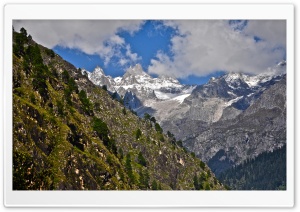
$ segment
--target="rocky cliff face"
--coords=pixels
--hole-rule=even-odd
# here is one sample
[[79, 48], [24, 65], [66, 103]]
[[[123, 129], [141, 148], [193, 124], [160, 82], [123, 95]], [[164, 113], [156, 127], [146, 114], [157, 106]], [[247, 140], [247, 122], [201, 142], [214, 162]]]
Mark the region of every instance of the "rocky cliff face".
[[246, 159], [255, 157], [259, 154], [265, 151], [271, 151], [283, 146], [286, 142], [286, 80], [284, 76], [282, 79], [263, 92], [257, 100], [249, 107], [234, 118], [229, 120], [220, 120], [212, 124], [205, 130], [185, 140], [185, 144], [190, 151], [194, 151], [200, 158], [209, 163], [210, 166], [215, 173], [219, 173], [228, 168], [226, 165], [238, 164]]

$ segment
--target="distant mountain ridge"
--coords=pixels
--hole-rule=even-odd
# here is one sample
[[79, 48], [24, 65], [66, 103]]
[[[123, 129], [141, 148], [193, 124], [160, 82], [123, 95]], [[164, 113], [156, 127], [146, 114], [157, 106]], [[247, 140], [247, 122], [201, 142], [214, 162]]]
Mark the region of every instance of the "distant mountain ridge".
[[155, 102], [160, 102], [161, 100], [178, 99], [178, 101], [183, 101], [192, 91], [195, 86], [183, 85], [176, 79], [172, 77], [166, 76], [162, 76], [157, 78], [153, 78], [143, 70], [140, 64], [136, 64], [135, 66], [130, 66], [127, 70], [122, 77], [113, 78], [104, 74], [104, 71], [100, 67], [96, 67], [93, 72], [89, 72], [85, 70], [82, 70], [82, 73], [87, 75], [90, 80], [96, 85], [102, 86], [105, 85], [109, 91], [113, 93], [116, 92], [125, 99], [125, 103], [128, 108], [139, 111], [138, 114], [143, 115], [143, 106], [148, 107], [149, 103], [149, 100]]
[[[205, 161], [209, 162], [213, 170], [219, 173], [232, 166], [240, 163], [248, 158], [252, 158], [262, 152], [280, 148], [285, 142], [285, 76], [286, 62], [282, 61], [276, 65], [267, 69], [263, 74], [255, 75], [249, 75], [241, 73], [229, 73], [219, 77], [212, 77], [208, 83], [196, 86], [186, 85], [181, 85], [177, 79], [165, 76], [154, 78], [144, 72], [139, 64], [129, 68], [123, 77], [115, 78], [113, 85], [114, 90], [124, 97], [125, 105], [134, 110], [142, 117], [144, 113], [148, 113], [154, 116], [164, 129], [173, 133], [177, 139], [182, 139], [185, 147], [190, 151], [195, 152], [198, 157]], [[269, 141], [262, 145], [251, 147], [238, 141], [230, 142], [226, 132], [234, 126], [236, 129], [241, 122], [249, 123], [245, 127], [239, 138], [244, 137], [247, 141], [254, 140], [261, 142], [265, 139]], [[272, 98], [276, 96], [277, 99], [282, 99], [278, 105], [274, 105], [265, 111], [266, 115], [262, 113], [260, 118], [265, 117], [274, 120], [273, 127], [269, 126], [265, 120], [260, 120], [258, 125], [262, 127], [257, 129], [257, 135], [253, 136], [256, 132], [248, 128], [252, 120], [257, 120], [257, 112], [262, 111], [266, 104], [272, 104]], [[282, 112], [278, 113], [274, 108], [280, 108]], [[280, 139], [270, 139], [270, 136], [276, 136]], [[219, 143], [223, 140], [227, 140], [230, 143]], [[216, 157], [218, 157], [220, 162], [216, 162]], [[230, 150], [231, 147], [237, 150]], [[91, 76], [91, 81], [95, 80]], [[240, 152], [248, 150], [244, 153]]]

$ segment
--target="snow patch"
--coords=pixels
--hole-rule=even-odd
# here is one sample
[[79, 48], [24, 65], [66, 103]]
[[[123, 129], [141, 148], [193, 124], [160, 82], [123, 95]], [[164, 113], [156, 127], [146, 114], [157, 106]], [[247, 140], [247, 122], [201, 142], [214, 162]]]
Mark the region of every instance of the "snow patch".
[[184, 99], [188, 97], [189, 96], [191, 95], [189, 94], [183, 94], [185, 95], [181, 95], [174, 98], [172, 99], [177, 101], [181, 104], [184, 100]]
[[241, 97], [238, 97], [229, 101], [225, 103], [225, 107], [227, 107], [238, 101], [243, 98], [243, 96], [239, 96]]
[[118, 77], [114, 78], [115, 83], [117, 84], [121, 83], [122, 77]]

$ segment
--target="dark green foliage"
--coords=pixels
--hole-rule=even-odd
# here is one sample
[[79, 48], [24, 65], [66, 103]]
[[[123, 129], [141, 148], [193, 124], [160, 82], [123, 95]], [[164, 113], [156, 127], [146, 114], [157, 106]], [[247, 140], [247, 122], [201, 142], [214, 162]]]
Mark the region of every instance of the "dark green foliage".
[[212, 178], [214, 179], [214, 184], [216, 185], [218, 182], [216, 177]]
[[113, 160], [111, 155], [108, 155], [106, 159], [106, 162], [111, 165], [113, 164]]
[[68, 125], [67, 125], [70, 129], [72, 133], [68, 135], [68, 141], [75, 147], [76, 147], [82, 151], [84, 151], [84, 144], [82, 142], [82, 136], [76, 125], [72, 123], [68, 123]]
[[155, 117], [151, 117], [150, 120], [151, 122], [156, 123], [156, 121]]
[[49, 99], [47, 86], [46, 82], [50, 74], [48, 68], [43, 63], [42, 56], [41, 58], [40, 50], [37, 44], [33, 47], [29, 46], [26, 52], [28, 57], [29, 62], [31, 62], [32, 66], [33, 74], [33, 78], [32, 85], [33, 83], [33, 88], [39, 92], [41, 96], [44, 100], [45, 101]]
[[205, 163], [202, 161], [200, 161], [200, 167], [203, 171], [205, 168]]
[[210, 184], [207, 182], [205, 182], [204, 185], [204, 189], [207, 190], [211, 190]]
[[62, 102], [58, 100], [57, 100], [56, 104], [57, 106], [58, 114], [61, 116], [65, 115], [64, 114], [64, 106]]
[[30, 94], [30, 99], [31, 103], [35, 104], [36, 102], [36, 101], [35, 97], [33, 93]]
[[69, 71], [64, 70], [62, 73], [62, 78], [63, 82], [67, 84], [70, 78], [70, 76], [68, 72]]
[[121, 94], [120, 100], [119, 98], [119, 102], [123, 105], [124, 105], [124, 98]]
[[65, 87], [64, 93], [64, 97], [68, 105], [72, 105], [71, 95], [72, 93], [71, 88], [70, 90], [68, 86], [66, 89]]
[[200, 188], [199, 189], [199, 184], [197, 175], [195, 175], [193, 179], [193, 182], [195, 190], [199, 190]]
[[55, 55], [54, 51], [50, 49], [46, 49], [46, 54], [52, 58], [56, 57], [55, 56]]
[[162, 190], [161, 184], [159, 182], [158, 185], [158, 190]]
[[148, 169], [146, 169], [144, 175], [144, 186], [145, 184], [146, 188], [149, 188], [149, 184], [150, 178], [149, 174]]
[[131, 158], [129, 152], [126, 156], [126, 161], [125, 166], [130, 182], [134, 184], [135, 182], [135, 177], [134, 177], [132, 168], [131, 163]]
[[202, 183], [202, 182], [206, 181], [207, 178], [204, 172], [201, 172], [199, 179], [199, 182]]
[[24, 55], [25, 54], [25, 50], [24, 46], [28, 41], [27, 35], [27, 31], [22, 27], [20, 30], [20, 33], [15, 33], [15, 31], [13, 35], [14, 37], [13, 53], [17, 56], [20, 57]]
[[114, 139], [111, 139], [109, 140], [108, 149], [110, 149], [113, 154], [117, 155], [117, 150], [116, 143]]
[[173, 138], [174, 137], [174, 133], [173, 135], [170, 131], [167, 131], [167, 135], [169, 138]]
[[77, 94], [78, 92], [78, 87], [74, 79], [70, 77], [68, 81], [68, 88], [73, 92], [74, 90]]
[[13, 156], [13, 190], [36, 190], [46, 188], [52, 189], [52, 174], [48, 169], [42, 168], [40, 168], [36, 167], [40, 164], [36, 164], [33, 157], [30, 154], [22, 152], [14, 151]]
[[158, 136], [159, 141], [164, 142], [165, 140], [165, 138], [163, 134], [162, 135], [160, 131], [160, 134]]
[[209, 169], [207, 172], [207, 179], [211, 177], [211, 173]]
[[152, 190], [158, 190], [158, 185], [156, 180], [153, 180], [151, 186]]
[[85, 112], [89, 114], [90, 114], [92, 107], [92, 105], [86, 94], [87, 93], [83, 90], [82, 89], [79, 93], [79, 98], [83, 106], [82, 107]]
[[136, 115], [137, 117], [137, 112], [131, 109], [130, 112], [131, 110], [132, 114]]
[[143, 157], [142, 152], [139, 152], [138, 157], [138, 163], [141, 165], [146, 167], [147, 165], [146, 159]]
[[144, 119], [146, 120], [150, 120], [151, 117], [150, 114], [146, 113], [144, 115]]
[[139, 171], [139, 187], [144, 190], [145, 190], [149, 188], [149, 174], [147, 170], [143, 171], [141, 168]]
[[176, 142], [179, 147], [183, 147], [183, 145], [182, 140], [180, 140]]
[[24, 56], [23, 65], [22, 63], [23, 67], [24, 72], [25, 70], [26, 75], [30, 75], [29, 74], [31, 70], [29, 58], [29, 56], [27, 55]]
[[191, 155], [194, 159], [196, 156], [194, 152], [191, 152]]
[[137, 140], [141, 137], [142, 133], [140, 129], [137, 129], [136, 134], [135, 132], [136, 140]]
[[93, 120], [93, 129], [101, 140], [102, 140], [104, 145], [116, 155], [117, 155], [117, 149], [116, 144], [114, 139], [110, 139], [108, 135], [109, 135], [109, 130], [106, 123], [101, 120], [101, 119], [94, 117]]
[[113, 100], [114, 99], [118, 99], [118, 93], [116, 92], [115, 91], [112, 95]]
[[124, 156], [123, 150], [124, 149], [120, 148], [118, 150], [118, 157], [122, 160]]
[[41, 96], [45, 101], [50, 97], [48, 97], [48, 93], [46, 81], [45, 69], [44, 71], [42, 66], [39, 71], [35, 72], [33, 81], [32, 82], [34, 89], [38, 91]]
[[30, 35], [28, 35], [28, 41], [32, 41], [32, 36]]
[[[33, 66], [33, 68], [39, 68], [37, 67], [42, 66], [46, 69], [47, 67], [43, 64], [43, 60], [41, 54], [40, 49], [36, 43], [34, 46], [29, 46], [27, 49], [26, 54], [30, 56], [30, 61]], [[37, 69], [34, 71], [38, 71]]]
[[285, 189], [286, 185], [286, 146], [283, 147], [272, 152], [266, 152], [261, 154], [254, 159], [248, 160], [244, 163], [230, 169], [221, 174], [219, 178], [221, 182], [227, 185], [234, 190], [272, 190]]
[[173, 134], [169, 131], [167, 131], [167, 135], [171, 143], [174, 145], [176, 144], [176, 139], [174, 135], [175, 134]]
[[27, 30], [26, 29], [22, 27], [20, 30], [20, 33], [22, 36], [27, 38]]
[[68, 72], [64, 71], [62, 75], [65, 81], [66, 79], [67, 83], [67, 86], [64, 91], [64, 96], [68, 105], [72, 105], [71, 95], [73, 91], [74, 92], [78, 93], [78, 87], [73, 78], [69, 76]]
[[103, 85], [102, 88], [103, 90], [107, 91], [107, 85]]
[[123, 115], [126, 115], [127, 111], [126, 113], [126, 108], [124, 106], [122, 110]]
[[94, 107], [94, 109], [99, 111], [100, 109], [100, 103], [99, 102], [95, 102]]
[[163, 130], [158, 123], [155, 123], [155, 130], [160, 133], [163, 133]]
[[[221, 149], [211, 158], [209, 160], [207, 163], [207, 164], [217, 177], [219, 177], [221, 173], [232, 167], [234, 163], [230, 159], [230, 158], [225, 151], [226, 150]], [[224, 159], [221, 159], [222, 158]]]
[[29, 186], [30, 188], [30, 180], [31, 182], [33, 178], [33, 174], [32, 172], [28, 172], [28, 170], [32, 168], [33, 162], [32, 157], [28, 154], [24, 153], [14, 152], [13, 159], [13, 189], [16, 190], [23, 190], [28, 189]]
[[104, 141], [103, 142], [107, 144], [109, 141], [109, 136], [108, 138], [109, 130], [106, 123], [101, 120], [101, 119], [94, 117], [93, 122], [93, 129], [97, 134], [100, 139]]

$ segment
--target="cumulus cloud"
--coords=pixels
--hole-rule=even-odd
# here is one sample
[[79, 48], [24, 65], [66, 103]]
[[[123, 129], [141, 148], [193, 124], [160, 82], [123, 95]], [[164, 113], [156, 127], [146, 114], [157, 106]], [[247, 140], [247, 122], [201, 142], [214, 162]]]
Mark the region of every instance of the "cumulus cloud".
[[129, 44], [127, 44], [126, 47], [126, 56], [130, 58], [132, 60], [130, 61], [137, 62], [139, 60], [141, 60], [141, 57], [136, 54], [138, 53], [132, 53], [131, 48]]
[[120, 52], [120, 46], [125, 45], [124, 39], [117, 35], [117, 32], [124, 30], [132, 34], [140, 29], [144, 21], [132, 20], [61, 20], [14, 20], [13, 25], [17, 32], [23, 26], [33, 37], [37, 42], [49, 48], [53, 48], [57, 45], [64, 47], [79, 49], [80, 50], [87, 54], [97, 54], [104, 59], [105, 63], [107, 64], [113, 56], [117, 56]]
[[[160, 33], [167, 33], [164, 29], [172, 27], [175, 31], [172, 35], [170, 47], [170, 51], [166, 53], [158, 50], [156, 57], [151, 59], [148, 69], [149, 73], [174, 76], [178, 78], [184, 78], [192, 75], [201, 76], [205, 76], [218, 71], [228, 71], [252, 73], [256, 74], [262, 72], [277, 63], [285, 57], [286, 51], [286, 22], [281, 20], [264, 20], [234, 21], [230, 22], [226, 20], [171, 20], [167, 21], [163, 21], [153, 25], [154, 29]], [[57, 45], [74, 49], [78, 49], [87, 54], [93, 55], [97, 53], [103, 60], [105, 65], [114, 62], [119, 65], [124, 67], [130, 64], [139, 62], [143, 59], [138, 54], [132, 51], [131, 47], [118, 32], [125, 31], [129, 32], [132, 36], [143, 27], [145, 21], [135, 20], [14, 20], [13, 25], [17, 32], [22, 26], [29, 32], [37, 42], [49, 48], [53, 48]]]
[[228, 71], [252, 73], [256, 74], [264, 71], [269, 67], [274, 65], [284, 58], [286, 45], [285, 43], [286, 33], [284, 21], [265, 21], [261, 20], [253, 21], [248, 21], [245, 26], [233, 29], [228, 21], [212, 20], [205, 21], [193, 20], [180, 20], [178, 21], [166, 21], [165, 24], [177, 30], [177, 34], [172, 37], [171, 44], [172, 58], [162, 52], [158, 52], [155, 59], [151, 60], [148, 70], [151, 73], [173, 75], [180, 78], [184, 78], [190, 75], [205, 76], [216, 71]]
[[124, 71], [125, 70], [127, 69], [129, 65], [140, 62], [142, 59], [142, 57], [137, 54], [132, 52], [131, 47], [129, 44], [126, 44], [124, 48], [126, 52], [122, 53], [121, 50], [118, 52], [116, 52], [117, 57], [119, 58], [118, 63], [120, 66], [124, 67]]
[[269, 44], [269, 46], [276, 48], [277, 47], [281, 47], [286, 48], [286, 21], [282, 20], [253, 20], [248, 23], [246, 28], [244, 29], [245, 33], [250, 35], [259, 37], [265, 41]]

